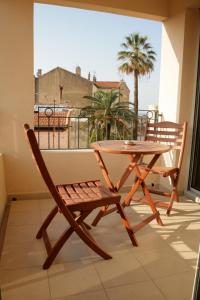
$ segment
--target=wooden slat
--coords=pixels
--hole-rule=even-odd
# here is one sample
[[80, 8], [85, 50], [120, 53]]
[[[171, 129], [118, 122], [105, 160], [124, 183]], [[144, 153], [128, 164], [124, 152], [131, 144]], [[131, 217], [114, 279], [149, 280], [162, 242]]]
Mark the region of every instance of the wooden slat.
[[90, 187], [95, 187], [95, 186], [94, 182], [90, 181], [92, 182], [87, 182], [87, 185]]
[[181, 143], [181, 140], [180, 140], [176, 138], [166, 138], [155, 136], [147, 136], [146, 139], [148, 141], [160, 142], [171, 143]]
[[64, 186], [57, 186], [57, 188], [59, 192], [60, 195], [65, 195], [66, 194], [66, 190], [65, 190]]
[[65, 185], [65, 188], [67, 192], [68, 192], [71, 197], [72, 194], [76, 194], [75, 190], [74, 190], [72, 185]]
[[[181, 137], [182, 136], [181, 132], [182, 133], [181, 131], [177, 131], [161, 130], [155, 130], [147, 129], [146, 134], [149, 135], [147, 134], [158, 135], [163, 135], [167, 136], [165, 135], [173, 136], [177, 136]], [[149, 127], [150, 129], [150, 126]]]
[[85, 195], [85, 194], [83, 190], [80, 186], [79, 184], [73, 184], [73, 187], [77, 194], [78, 192], [79, 196], [81, 194]]
[[160, 122], [158, 123], [150, 123], [149, 122], [148, 127], [159, 128], [170, 128], [183, 129], [183, 125], [182, 124], [178, 124], [173, 122]]

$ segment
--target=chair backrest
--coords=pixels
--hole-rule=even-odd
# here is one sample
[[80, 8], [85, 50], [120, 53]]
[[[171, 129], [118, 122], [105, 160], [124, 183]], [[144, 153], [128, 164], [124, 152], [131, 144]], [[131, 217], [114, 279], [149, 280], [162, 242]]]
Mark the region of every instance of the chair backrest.
[[[30, 128], [28, 124], [25, 124], [24, 127], [30, 146], [30, 147], [32, 151], [33, 157], [36, 163], [40, 173], [48, 188], [52, 196], [56, 202], [61, 211], [62, 211], [67, 218], [67, 220], [69, 216], [65, 207], [65, 205], [58, 192], [47, 169], [37, 142], [34, 131], [31, 129]], [[64, 209], [65, 211], [67, 213], [64, 213]]]
[[182, 163], [183, 156], [185, 144], [187, 127], [187, 121], [182, 124], [175, 123], [173, 122], [166, 121], [164, 122], [152, 123], [148, 123], [146, 129], [145, 140], [155, 142], [171, 145], [172, 150], [177, 150], [177, 152], [179, 152], [178, 162], [177, 167], [180, 168]]

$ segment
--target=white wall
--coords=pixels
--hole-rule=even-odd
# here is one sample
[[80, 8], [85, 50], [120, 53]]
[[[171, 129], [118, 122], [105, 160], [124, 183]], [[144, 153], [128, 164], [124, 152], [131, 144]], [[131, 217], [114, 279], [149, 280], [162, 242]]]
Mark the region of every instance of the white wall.
[[6, 190], [5, 186], [5, 182], [4, 167], [3, 156], [0, 152], [0, 224], [1, 226], [2, 219], [6, 204], [7, 198]]
[[[66, 183], [90, 180], [95, 179], [99, 179], [105, 183], [104, 179], [97, 161], [93, 152], [93, 150], [76, 150], [74, 151], [42, 151], [43, 157], [48, 167], [48, 169], [52, 178], [56, 184], [62, 183]], [[34, 190], [32, 189], [25, 191], [21, 190], [14, 192], [9, 192], [9, 198], [13, 197], [26, 199], [38, 196], [41, 196], [48, 191], [41, 177], [38, 172], [35, 163], [27, 176], [29, 182], [29, 186], [35, 186]], [[109, 176], [115, 185], [123, 173], [130, 162], [127, 155], [123, 155], [103, 154], [103, 158], [109, 172]], [[158, 175], [153, 175], [148, 178], [147, 182], [151, 184], [151, 183], [158, 184]], [[124, 187], [128, 186], [129, 187], [133, 184], [134, 180], [134, 176], [132, 173], [125, 183]], [[31, 153], [29, 150], [29, 160], [32, 161]], [[147, 155], [147, 162], [149, 157]]]
[[[184, 159], [180, 181], [179, 188], [182, 191], [187, 189], [187, 185], [189, 172], [189, 168], [191, 147], [195, 98], [198, 52], [199, 43], [200, 19], [199, 10], [196, 8], [188, 8], [187, 1], [171, 1], [170, 11], [169, 9], [170, 16], [168, 20], [163, 23], [162, 47], [161, 68], [160, 84], [159, 103], [159, 108], [164, 117], [164, 120], [168, 120], [176, 122], [188, 121], [188, 128]], [[195, 7], [197, 2], [193, 1], [193, 3]], [[164, 184], [163, 179], [160, 183]]]
[[33, 69], [33, 0], [7, 0], [5, 1], [0, 1], [0, 78], [0, 115], [0, 152], [4, 153], [5, 161], [5, 167], [6, 185], [8, 193], [19, 191], [28, 191], [34, 187], [30, 184], [29, 175], [31, 176], [31, 165], [23, 132], [23, 125], [25, 122], [32, 123], [33, 114], [34, 92]]
[[53, 4], [67, 6], [94, 10], [122, 14], [137, 17], [143, 18], [147, 18], [161, 21], [167, 19], [168, 15], [168, 0], [151, 0], [151, 5], [149, 5], [149, 0], [131, 1], [127, 1], [105, 0], [74, 0], [70, 1], [66, 0], [39, 0], [35, 2], [42, 3]]

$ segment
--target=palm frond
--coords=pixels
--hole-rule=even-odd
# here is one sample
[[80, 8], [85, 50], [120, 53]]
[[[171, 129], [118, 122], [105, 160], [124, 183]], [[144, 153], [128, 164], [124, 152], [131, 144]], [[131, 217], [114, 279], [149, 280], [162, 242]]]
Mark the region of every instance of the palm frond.
[[137, 71], [139, 75], [143, 75], [148, 74], [153, 71], [153, 63], [155, 62], [156, 58], [156, 54], [153, 50], [152, 46], [151, 45], [148, 41], [148, 37], [146, 36], [142, 36], [141, 37], [139, 33], [133, 33], [128, 36], [125, 37], [125, 42], [122, 43], [121, 46], [124, 50], [118, 52], [118, 60], [121, 61], [121, 65], [119, 67], [119, 71], [128, 75], [129, 74], [134, 73], [132, 72]]

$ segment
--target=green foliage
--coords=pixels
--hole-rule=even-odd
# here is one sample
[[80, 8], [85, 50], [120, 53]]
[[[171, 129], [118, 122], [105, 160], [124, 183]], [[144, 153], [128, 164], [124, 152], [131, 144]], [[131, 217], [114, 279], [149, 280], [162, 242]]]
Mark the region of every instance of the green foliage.
[[84, 98], [88, 99], [91, 103], [91, 105], [82, 108], [80, 113], [80, 117], [89, 117], [90, 121], [90, 143], [97, 140], [112, 139], [126, 139], [131, 136], [130, 126], [133, 122], [135, 115], [133, 111], [130, 107], [134, 105], [129, 102], [119, 102], [118, 98], [120, 94], [116, 91], [112, 90], [110, 91], [99, 91], [95, 93], [93, 97], [91, 96], [85, 96]]
[[125, 42], [121, 44], [121, 45], [124, 50], [119, 52], [118, 54], [118, 58], [122, 63], [119, 68], [119, 69], [122, 73], [131, 74], [135, 72], [137, 72], [139, 76], [140, 75], [144, 75], [149, 74], [153, 71], [154, 67], [154, 63], [156, 55], [156, 53], [154, 52], [152, 47], [148, 41], [148, 37], [146, 36], [140, 36], [137, 32], [125, 37]]

